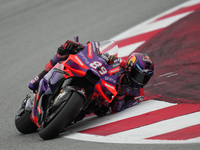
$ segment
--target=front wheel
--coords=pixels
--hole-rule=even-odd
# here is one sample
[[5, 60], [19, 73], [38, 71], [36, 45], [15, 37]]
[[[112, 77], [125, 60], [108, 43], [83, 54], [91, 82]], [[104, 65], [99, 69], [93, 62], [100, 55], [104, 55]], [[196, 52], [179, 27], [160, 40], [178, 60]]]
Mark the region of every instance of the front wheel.
[[32, 133], [36, 131], [38, 129], [37, 125], [36, 125], [32, 122], [30, 118], [31, 114], [31, 111], [25, 110], [19, 115], [16, 115], [15, 120], [15, 125], [18, 131], [24, 134]]
[[[74, 92], [70, 95], [72, 96], [66, 102], [66, 103], [61, 110], [49, 123], [40, 129], [39, 130], [39, 134], [42, 139], [46, 140], [51, 139], [58, 135], [59, 135], [60, 131], [65, 128], [65, 126], [69, 124], [79, 112], [84, 102], [84, 97], [79, 94], [80, 93]], [[44, 124], [46, 124], [45, 121]]]
[[18, 131], [24, 134], [26, 134], [34, 132], [38, 129], [38, 126], [32, 122], [31, 118], [29, 117], [31, 117], [32, 103], [34, 99], [34, 95], [32, 94], [27, 94], [25, 98], [22, 102], [22, 106], [21, 107], [17, 113], [17, 115], [15, 117], [15, 125]]

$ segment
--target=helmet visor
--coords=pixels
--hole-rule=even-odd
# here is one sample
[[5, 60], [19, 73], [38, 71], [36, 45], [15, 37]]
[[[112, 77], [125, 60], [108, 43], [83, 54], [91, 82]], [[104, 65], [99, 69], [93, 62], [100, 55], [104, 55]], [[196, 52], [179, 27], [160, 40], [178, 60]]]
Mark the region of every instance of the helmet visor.
[[131, 81], [132, 80], [138, 84], [141, 85], [146, 85], [151, 77], [151, 76], [144, 73], [142, 73], [138, 71], [133, 67], [129, 75], [131, 77]]

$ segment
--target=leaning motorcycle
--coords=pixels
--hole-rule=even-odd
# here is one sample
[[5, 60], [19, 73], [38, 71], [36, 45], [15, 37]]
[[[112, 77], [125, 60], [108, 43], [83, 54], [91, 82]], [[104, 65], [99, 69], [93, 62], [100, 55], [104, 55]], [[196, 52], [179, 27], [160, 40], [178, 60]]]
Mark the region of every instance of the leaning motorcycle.
[[112, 64], [108, 64], [106, 60], [102, 56], [102, 52], [108, 51], [112, 53], [118, 51], [118, 45], [113, 41], [108, 41], [96, 42], [92, 41], [87, 44], [83, 44], [85, 48], [81, 50], [77, 49], [76, 53], [70, 54], [67, 60], [57, 63], [41, 80], [38, 89], [35, 93], [33, 98], [28, 94], [24, 100], [23, 99], [22, 105], [17, 114], [15, 118], [15, 124], [18, 131], [24, 134], [30, 133], [34, 132], [38, 130], [41, 138], [45, 140], [51, 139], [55, 137], [64, 130], [70, 125], [77, 121], [80, 116], [82, 112], [93, 113], [97, 114], [99, 116], [105, 115], [107, 111], [107, 107], [112, 101], [117, 94], [116, 88], [115, 90], [119, 70], [120, 72], [120, 63], [121, 62], [117, 61]]

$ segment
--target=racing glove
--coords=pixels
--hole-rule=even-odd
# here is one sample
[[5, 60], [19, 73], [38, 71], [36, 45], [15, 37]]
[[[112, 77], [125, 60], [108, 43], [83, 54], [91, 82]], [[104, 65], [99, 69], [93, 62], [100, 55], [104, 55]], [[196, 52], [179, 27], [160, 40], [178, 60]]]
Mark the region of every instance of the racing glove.
[[79, 51], [76, 50], [82, 50], [84, 47], [80, 43], [69, 40], [67, 40], [64, 44], [59, 47], [57, 53], [62, 56], [62, 55], [69, 54], [75, 54]]

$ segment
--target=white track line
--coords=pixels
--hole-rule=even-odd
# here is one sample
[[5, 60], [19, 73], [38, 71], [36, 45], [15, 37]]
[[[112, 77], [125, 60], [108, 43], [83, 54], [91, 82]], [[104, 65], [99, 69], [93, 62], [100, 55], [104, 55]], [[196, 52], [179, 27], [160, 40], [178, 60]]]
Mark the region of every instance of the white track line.
[[118, 57], [124, 57], [129, 55], [140, 46], [146, 41], [141, 41], [143, 42], [139, 42], [126, 46], [125, 46], [121, 48], [119, 48]]
[[200, 3], [200, 1], [198, 0], [191, 0], [189, 1], [188, 1], [175, 7], [160, 14], [152, 18], [148, 19], [148, 20], [141, 23], [121, 33], [112, 38], [112, 39], [116, 41], [119, 40], [130, 37], [131, 36], [133, 36], [132, 34], [130, 35], [130, 33], [134, 33], [139, 30], [141, 29], [141, 27], [145, 26], [150, 23], [163, 16], [171, 13], [183, 7], [186, 7], [194, 5]]
[[[200, 120], [198, 119], [200, 115], [200, 112], [196, 112], [194, 113], [185, 115], [170, 119], [166, 120], [145, 126], [139, 128], [126, 131], [111, 135], [110, 136], [109, 134], [110, 138], [120, 137], [129, 140], [129, 141], [134, 139], [136, 140], [140, 140], [140, 139], [152, 137], [156, 135], [159, 135], [170, 132], [185, 128], [190, 126], [199, 124], [200, 122], [199, 122]], [[191, 121], [186, 121], [189, 120]]]
[[129, 32], [124, 32], [123, 35], [114, 37], [113, 36], [112, 40], [116, 40], [115, 41], [128, 38], [134, 36], [145, 33], [153, 31], [158, 29], [165, 28], [173, 23], [186, 16], [192, 13], [194, 11], [189, 11], [191, 12], [188, 12], [174, 16], [164, 19], [154, 22], [149, 24], [149, 21], [147, 24], [143, 24], [141, 25], [137, 28], [132, 28], [127, 31]]
[[150, 112], [164, 108], [176, 105], [177, 104], [174, 104], [166, 102], [153, 100], [150, 100], [142, 102], [140, 104], [127, 109], [119, 113], [113, 114], [107, 114], [106, 116], [102, 117], [98, 117], [94, 115], [95, 116], [88, 117], [74, 125], [68, 128], [68, 131], [72, 132], [73, 131], [75, 132], [87, 129], [94, 127], [95, 127], [113, 122], [114, 122], [128, 118], [140, 115], [145, 113]]
[[[75, 132], [71, 132], [65, 137], [67, 138], [86, 141], [97, 142], [97, 141], [107, 143], [124, 143], [128, 144], [139, 143], [149, 143], [151, 144], [172, 143], [170, 144], [177, 143], [183, 144], [188, 143], [197, 143], [200, 141], [200, 137], [192, 139], [186, 140], [172, 140], [174, 141], [168, 140], [148, 140], [144, 138], [146, 138], [154, 136], [181, 129], [190, 126], [194, 125], [199, 124], [199, 120], [196, 118], [199, 118], [200, 112], [195, 112], [197, 113], [194, 113], [178, 117], [172, 119], [166, 120], [149, 125], [134, 129], [106, 136], [100, 136]], [[185, 120], [192, 120], [192, 122], [187, 121]]]

